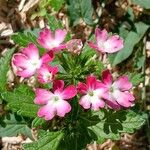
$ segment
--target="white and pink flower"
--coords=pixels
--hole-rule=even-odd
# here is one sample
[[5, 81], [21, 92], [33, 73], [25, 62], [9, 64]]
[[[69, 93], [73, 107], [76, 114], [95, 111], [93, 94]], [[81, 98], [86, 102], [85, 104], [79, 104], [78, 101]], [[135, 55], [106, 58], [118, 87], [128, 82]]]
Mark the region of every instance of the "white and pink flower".
[[78, 87], [78, 89], [77, 87], [79, 93], [83, 95], [79, 101], [79, 104], [85, 109], [93, 108], [91, 109], [95, 110], [99, 110], [99, 109], [104, 107], [105, 106], [105, 102], [103, 100], [103, 96], [105, 92], [105, 86], [98, 80], [97, 80], [95, 76], [88, 76], [86, 80], [86, 84], [81, 82], [79, 82]]
[[135, 99], [134, 96], [128, 91], [132, 88], [132, 84], [133, 83], [129, 82], [129, 80], [127, 76], [123, 76], [119, 77], [116, 81], [113, 82], [112, 76], [109, 71], [110, 70], [105, 70], [104, 72], [103, 70], [102, 76], [102, 80], [105, 85], [105, 86], [107, 89], [107, 91], [104, 96], [106, 100], [108, 105], [112, 108], [116, 109], [120, 109], [122, 106], [127, 108], [132, 106]]
[[40, 32], [38, 40], [38, 43], [42, 46], [49, 51], [51, 50], [54, 51], [58, 51], [66, 48], [66, 44], [62, 44], [62, 43], [64, 40], [66, 36], [67, 32], [64, 28], [63, 30], [61, 29], [57, 29], [54, 34], [50, 29], [46, 28], [44, 29], [42, 29], [44, 30]]
[[112, 53], [116, 52], [120, 50], [124, 47], [123, 44], [123, 39], [118, 36], [120, 35], [117, 35], [109, 36], [108, 33], [105, 29], [103, 30], [98, 29], [100, 28], [96, 28], [95, 32], [96, 44], [92, 43], [94, 42], [89, 41], [88, 44], [91, 48], [93, 48], [102, 53]]
[[34, 44], [30, 43], [28, 46], [28, 47], [21, 49], [23, 50], [19, 53], [14, 54], [12, 60], [12, 64], [16, 71], [16, 73], [18, 76], [25, 77], [23, 78], [29, 77], [35, 74], [36, 70], [40, 68], [42, 65], [42, 64], [52, 61], [54, 56], [53, 55], [52, 53], [43, 55], [40, 59], [39, 52], [39, 50], [37, 48]]
[[64, 81], [62, 80], [56, 80], [58, 81], [54, 81], [53, 85], [54, 93], [45, 89], [36, 89], [35, 94], [36, 92], [36, 97], [34, 101], [36, 104], [41, 105], [43, 106], [39, 109], [38, 114], [39, 117], [44, 117], [46, 121], [47, 120], [50, 120], [56, 115], [60, 117], [64, 117], [65, 115], [71, 111], [71, 105], [65, 100], [68, 100], [72, 98], [77, 94], [77, 90], [76, 90], [75, 86], [71, 85], [67, 87], [64, 90]]
[[57, 66], [55, 66], [53, 67], [47, 64], [43, 64], [45, 65], [41, 65], [43, 66], [39, 68], [41, 69], [38, 69], [37, 77], [39, 82], [44, 83], [42, 84], [47, 83], [48, 83], [53, 81], [55, 76], [59, 70]]

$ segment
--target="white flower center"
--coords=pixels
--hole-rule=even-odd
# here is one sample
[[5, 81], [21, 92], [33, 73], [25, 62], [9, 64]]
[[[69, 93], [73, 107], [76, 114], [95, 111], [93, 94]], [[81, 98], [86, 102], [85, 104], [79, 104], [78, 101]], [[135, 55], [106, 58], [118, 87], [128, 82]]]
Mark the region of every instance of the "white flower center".
[[43, 78], [44, 78], [45, 81], [51, 81], [52, 79], [52, 74], [50, 73], [46, 73]]
[[38, 58], [37, 60], [31, 60], [30, 62], [34, 70], [36, 67], [36, 69], [40, 68], [41, 64], [41, 62]]

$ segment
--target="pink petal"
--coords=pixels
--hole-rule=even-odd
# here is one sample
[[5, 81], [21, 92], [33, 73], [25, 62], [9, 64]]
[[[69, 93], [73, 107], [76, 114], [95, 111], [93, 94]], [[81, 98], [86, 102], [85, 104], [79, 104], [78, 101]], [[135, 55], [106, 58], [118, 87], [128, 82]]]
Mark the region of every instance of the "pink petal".
[[88, 41], [88, 44], [90, 47], [99, 51], [101, 51], [97, 45], [92, 42]]
[[63, 100], [59, 100], [59, 101], [56, 107], [57, 113], [58, 116], [63, 117], [65, 116], [65, 114], [70, 112], [71, 111], [71, 107], [69, 103], [68, 102]]
[[44, 117], [46, 121], [47, 120], [50, 120], [54, 117], [56, 113], [56, 109], [54, 105], [52, 103], [48, 103], [48, 104], [40, 108], [38, 112], [38, 116], [40, 117]]
[[50, 29], [46, 28], [44, 30], [40, 32], [38, 40], [37, 40], [40, 45], [47, 49], [49, 49], [51, 46], [51, 44], [50, 44], [54, 39], [53, 35], [51, 34], [53, 34]]
[[88, 90], [88, 88], [86, 84], [81, 82], [79, 82], [77, 88], [78, 92], [81, 94], [86, 94]]
[[95, 89], [97, 81], [96, 77], [91, 75], [92, 76], [88, 76], [86, 80], [86, 82], [88, 89]]
[[36, 98], [34, 99], [34, 103], [41, 105], [49, 103], [47, 102], [50, 101], [54, 94], [47, 90], [38, 88], [38, 89], [35, 90]]
[[17, 75], [25, 78], [30, 77], [33, 75], [34, 75], [34, 74], [36, 70], [36, 67], [35, 69], [31, 68], [29, 68], [27, 69], [19, 71], [21, 70], [17, 70], [17, 74], [16, 72]]
[[55, 80], [53, 84], [53, 90], [60, 93], [61, 92], [63, 91], [64, 85], [64, 81], [62, 80]]
[[120, 105], [124, 107], [128, 107], [132, 106], [132, 102], [131, 104], [130, 99], [133, 100], [133, 97], [131, 96], [132, 95], [124, 92], [120, 92], [119, 94], [118, 92], [118, 98], [116, 100]]
[[79, 101], [79, 104], [85, 109], [89, 109], [91, 105], [91, 103], [89, 98], [86, 94], [84, 97], [83, 95]]
[[104, 43], [105, 51], [105, 52], [109, 53], [113, 53], [118, 51], [122, 49], [124, 47], [123, 44], [123, 40], [117, 35], [116, 35], [109, 37], [109, 39]]
[[105, 83], [108, 88], [112, 83], [112, 76], [109, 70], [106, 70], [102, 72], [102, 80], [104, 83], [104, 85]]
[[108, 36], [108, 32], [105, 30], [107, 29], [101, 30], [98, 28], [96, 28], [95, 32], [96, 40], [97, 44], [100, 40], [102, 42], [106, 41]]
[[63, 90], [62, 94], [62, 98], [65, 99], [70, 99], [74, 97], [75, 95], [76, 97], [77, 92], [76, 87], [73, 85], [71, 85], [67, 87]]
[[51, 62], [54, 58], [53, 52], [49, 52], [51, 53], [47, 53], [43, 55], [41, 59], [43, 64]]
[[92, 106], [90, 107], [94, 110], [99, 110], [99, 108], [103, 108], [105, 106], [105, 102], [102, 100], [98, 98], [96, 98], [92, 101]]
[[39, 52], [36, 46], [32, 43], [31, 43], [27, 45], [29, 46], [27, 47], [22, 49], [22, 53], [26, 55], [29, 59], [34, 59], [32, 60], [37, 59], [35, 60], [39, 59]]
[[113, 83], [113, 85], [114, 87], [120, 89], [121, 91], [125, 91], [128, 90], [132, 88], [132, 84], [133, 83], [129, 82], [129, 78], [127, 76], [123, 76], [119, 78]]
[[16, 54], [14, 54], [12, 60], [12, 62], [16, 67], [27, 68], [29, 67], [29, 60], [24, 54], [18, 53]]
[[106, 102], [109, 108], [116, 110], [120, 110], [121, 108], [121, 106], [114, 100], [111, 101], [107, 100], [106, 101]]
[[64, 28], [64, 30], [58, 29], [55, 31], [55, 41], [57, 41], [57, 43], [61, 44], [64, 40], [66, 36], [67, 32]]
[[61, 51], [62, 49], [66, 49], [66, 44], [60, 44], [60, 45], [53, 48], [50, 50], [53, 51], [55, 53]]

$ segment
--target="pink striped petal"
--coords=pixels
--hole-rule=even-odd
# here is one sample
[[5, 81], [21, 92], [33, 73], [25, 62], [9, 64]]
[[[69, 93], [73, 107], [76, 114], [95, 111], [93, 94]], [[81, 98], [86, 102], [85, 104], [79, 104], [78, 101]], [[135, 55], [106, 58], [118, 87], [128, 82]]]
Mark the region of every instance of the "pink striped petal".
[[66, 36], [67, 32], [64, 28], [64, 30], [58, 29], [55, 31], [55, 41], [60, 44], [61, 43], [63, 42]]
[[102, 80], [104, 83], [105, 84], [109, 87], [112, 83], [112, 78], [111, 74], [109, 70], [106, 70], [102, 72]]
[[57, 113], [58, 116], [63, 117], [67, 114], [65, 113], [69, 113], [71, 111], [71, 107], [69, 103], [68, 102], [63, 100], [59, 100], [59, 101], [56, 107]]
[[76, 87], [72, 85], [71, 85], [67, 87], [63, 90], [62, 94], [62, 98], [65, 99], [70, 99], [74, 97], [75, 95], [76, 97], [77, 92]]
[[54, 105], [52, 103], [48, 103], [48, 104], [40, 108], [38, 112], [38, 116], [40, 117], [44, 117], [45, 119], [46, 120], [50, 120], [54, 118], [52, 117], [54, 117], [56, 113], [56, 109]]
[[96, 28], [95, 32], [96, 40], [97, 44], [99, 41], [104, 42], [107, 40], [108, 36], [108, 32], [105, 30], [107, 29], [101, 30], [98, 28]]
[[63, 91], [64, 85], [64, 81], [62, 80], [55, 80], [53, 84], [53, 90], [59, 93]]
[[17, 67], [26, 68], [28, 68], [29, 64], [30, 66], [29, 60], [24, 54], [18, 53], [16, 54], [14, 54], [12, 59], [12, 63]]
[[132, 84], [133, 83], [129, 82], [129, 78], [127, 76], [123, 76], [119, 78], [113, 83], [113, 87], [117, 88], [122, 91], [124, 91], [128, 90], [132, 88]]
[[117, 35], [116, 35], [109, 37], [109, 38], [104, 44], [105, 52], [109, 53], [113, 53], [118, 51], [122, 49], [124, 47], [123, 44], [123, 40]]
[[92, 42], [89, 41], [87, 42], [90, 47], [99, 51], [101, 51], [97, 45]]
[[41, 105], [45, 104], [49, 103], [47, 102], [51, 100], [51, 99], [54, 95], [54, 94], [47, 90], [38, 88], [38, 89], [35, 90], [36, 98], [34, 99], [34, 103]]
[[89, 109], [91, 107], [91, 103], [89, 98], [86, 94], [84, 97], [83, 95], [79, 101], [79, 104], [85, 109]]
[[28, 46], [22, 49], [22, 53], [26, 55], [29, 59], [32, 59], [35, 60], [33, 59], [38, 60], [39, 58], [39, 51], [36, 46], [32, 43], [31, 43], [29, 44], [28, 45]]
[[97, 81], [96, 77], [91, 75], [92, 76], [88, 76], [86, 79], [86, 82], [88, 89], [95, 89]]
[[79, 82], [77, 88], [78, 92], [81, 94], [86, 94], [88, 90], [88, 88], [86, 84], [81, 82]]
[[33, 75], [34, 75], [34, 74], [36, 70], [36, 67], [35, 69], [31, 68], [29, 68], [27, 69], [19, 71], [21, 70], [17, 70], [17, 74], [16, 72], [17, 75], [25, 78], [30, 77]]

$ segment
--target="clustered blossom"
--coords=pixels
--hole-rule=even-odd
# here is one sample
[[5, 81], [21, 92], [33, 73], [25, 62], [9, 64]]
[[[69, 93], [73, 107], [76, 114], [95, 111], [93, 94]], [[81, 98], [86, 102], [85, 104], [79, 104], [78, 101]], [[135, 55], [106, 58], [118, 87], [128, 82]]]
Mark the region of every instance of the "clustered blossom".
[[[36, 104], [40, 105], [41, 107], [38, 112], [38, 117], [44, 117], [45, 120], [51, 120], [56, 116], [63, 117], [71, 111], [71, 106], [68, 101], [75, 97], [77, 94], [80, 96], [79, 101], [79, 105], [85, 109], [91, 109], [96, 111], [102, 108], [107, 107], [117, 110], [118, 109], [131, 107], [135, 98], [129, 90], [133, 87], [129, 80], [127, 76], [122, 76], [117, 79], [114, 82], [112, 76], [109, 70], [102, 71], [102, 80], [97, 79], [95, 75], [90, 75], [86, 77], [86, 83], [79, 82], [76, 87], [72, 85], [65, 87], [63, 80], [56, 80], [56, 75], [59, 71], [58, 66], [51, 66], [51, 62], [53, 61], [55, 53], [63, 49], [68, 49], [69, 52], [79, 55], [83, 46], [81, 39], [73, 39], [65, 43], [63, 43], [67, 33], [66, 30], [58, 29], [54, 32], [47, 28], [46, 28], [39, 33], [38, 42], [40, 45], [46, 49], [46, 53], [40, 57], [39, 51], [37, 47], [31, 42], [27, 47], [22, 49], [21, 52], [14, 54], [12, 61], [12, 65], [17, 75], [26, 78], [31, 76], [36, 75], [39, 82], [43, 84], [48, 83], [52, 83], [53, 86], [52, 91], [46, 89], [40, 88], [35, 89], [36, 96], [34, 102]], [[118, 51], [123, 48], [123, 40], [117, 35], [109, 36], [107, 30], [101, 30], [97, 28], [95, 31], [96, 45], [89, 41], [88, 44], [91, 47], [102, 53], [113, 53]]]

